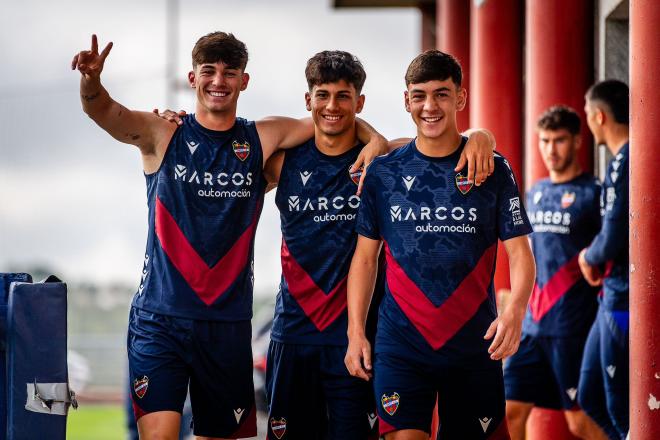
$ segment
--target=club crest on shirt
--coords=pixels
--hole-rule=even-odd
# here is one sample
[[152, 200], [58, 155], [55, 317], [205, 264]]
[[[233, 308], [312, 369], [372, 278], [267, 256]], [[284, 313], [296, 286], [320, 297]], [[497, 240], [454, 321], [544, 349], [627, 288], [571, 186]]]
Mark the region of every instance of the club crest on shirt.
[[232, 142], [232, 147], [235, 154], [239, 160], [244, 161], [246, 160], [250, 153], [250, 144], [246, 141], [240, 144], [237, 140]]
[[133, 383], [134, 391], [138, 398], [143, 398], [146, 393], [148, 388], [149, 380], [147, 376], [144, 376], [140, 379], [136, 378]]
[[391, 416], [395, 414], [399, 406], [400, 401], [400, 397], [398, 393], [394, 392], [392, 395], [388, 396], [384, 393], [381, 398], [381, 403], [384, 410]]
[[271, 430], [277, 439], [281, 439], [285, 434], [287, 425], [286, 418], [281, 418], [277, 419], [273, 417], [270, 420], [270, 426]]
[[460, 173], [458, 173], [455, 177], [456, 185], [460, 192], [464, 195], [468, 193], [472, 188], [474, 186], [474, 182], [470, 182], [467, 177], [468, 176], [464, 176]]
[[561, 206], [564, 210], [565, 209], [571, 206], [574, 202], [576, 198], [576, 196], [575, 192], [566, 192], [562, 195], [561, 202]]
[[364, 166], [360, 166], [355, 172], [351, 172], [349, 166], [349, 175], [351, 179], [356, 185], [359, 184], [360, 179], [362, 175], [364, 168]]

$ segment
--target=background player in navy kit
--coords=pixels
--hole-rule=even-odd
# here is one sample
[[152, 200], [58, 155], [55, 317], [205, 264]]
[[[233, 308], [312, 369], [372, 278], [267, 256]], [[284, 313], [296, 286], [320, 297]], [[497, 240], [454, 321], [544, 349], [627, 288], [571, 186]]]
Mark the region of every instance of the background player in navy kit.
[[628, 213], [629, 115], [628, 110], [629, 94], [627, 85], [614, 79], [594, 84], [585, 95], [585, 109], [588, 124], [597, 144], [605, 144], [614, 156], [608, 166], [601, 195], [602, 227], [590, 245], [580, 253], [579, 262], [582, 272], [589, 283], [595, 286], [603, 284], [603, 291], [597, 315], [586, 344], [578, 394], [580, 404], [611, 438], [625, 438], [629, 428], [628, 360], [629, 356], [628, 329], [629, 325], [628, 304], [629, 285], [628, 280]]
[[[509, 438], [506, 424], [501, 359], [516, 352], [520, 338], [521, 326], [534, 278], [534, 261], [526, 235], [531, 231], [511, 169], [503, 156], [496, 155], [494, 175], [478, 188], [473, 185], [452, 169], [465, 141], [456, 129], [456, 112], [464, 108], [467, 93], [461, 86], [461, 68], [453, 57], [438, 51], [427, 51], [413, 60], [406, 73], [405, 105], [417, 127], [417, 138], [398, 150], [374, 161], [366, 178], [356, 230], [360, 235], [351, 265], [348, 282], [349, 346], [345, 360], [349, 373], [367, 380], [371, 374], [371, 349], [364, 332], [365, 319], [374, 284], [379, 250], [384, 242], [387, 262], [385, 295], [381, 304], [375, 346], [375, 385], [381, 433], [388, 439], [426, 439], [430, 430], [432, 413], [437, 392], [441, 424], [439, 436], [444, 439]], [[512, 298], [502, 315], [497, 316], [492, 281], [498, 238], [504, 241], [511, 266]]]
[[606, 439], [605, 435], [598, 427], [577, 405], [577, 391], [584, 345], [597, 308], [597, 289], [589, 285], [583, 277], [577, 261], [579, 252], [590, 243], [600, 227], [600, 211], [599, 206], [600, 186], [594, 177], [582, 172], [577, 155], [580, 144], [580, 118], [575, 111], [566, 107], [559, 106], [550, 108], [540, 116], [537, 124], [540, 152], [550, 177], [539, 181], [527, 192], [526, 206], [534, 231], [531, 238], [537, 269], [535, 284], [523, 325], [523, 334], [519, 350], [505, 362], [505, 377], [507, 421], [512, 440], [524, 440], [526, 419], [534, 405], [564, 410], [570, 431], [579, 438], [592, 439]]
[[[360, 200], [356, 193], [360, 172], [351, 173], [349, 169], [364, 146], [356, 137], [355, 117], [363, 108], [365, 97], [360, 92], [367, 76], [359, 60], [351, 54], [341, 51], [323, 51], [309, 59], [305, 72], [309, 89], [305, 96], [307, 110], [311, 112], [315, 130], [314, 137], [296, 148], [278, 153], [269, 160], [264, 173], [270, 185], [278, 185], [276, 203], [280, 211], [282, 234], [282, 279], [276, 305], [267, 365], [267, 382], [270, 406], [268, 439], [314, 439], [361, 440], [377, 437], [377, 418], [370, 384], [349, 375], [343, 363], [347, 345], [346, 283], [350, 262], [356, 243], [355, 223]], [[489, 152], [493, 149], [485, 143], [481, 149]]]
[[[71, 67], [81, 72], [80, 92], [84, 111], [98, 124], [119, 141], [136, 145], [140, 150], [148, 187], [149, 229], [142, 282], [134, 299], [129, 321], [128, 344], [131, 393], [141, 438], [176, 439], [179, 427], [180, 414], [189, 386], [192, 400], [195, 435], [207, 438], [235, 438], [256, 436], [251, 348], [252, 278], [253, 242], [266, 184], [263, 174], [263, 164], [277, 149], [297, 146], [313, 134], [311, 119], [269, 118], [254, 123], [235, 116], [239, 93], [247, 88], [249, 77], [244, 71], [248, 57], [245, 45], [230, 34], [217, 32], [202, 37], [192, 50], [193, 69], [188, 76], [191, 87], [196, 90], [196, 113], [185, 117], [180, 128], [151, 113], [131, 111], [113, 100], [101, 84], [100, 76], [112, 42], [99, 54], [96, 36], [92, 37], [92, 48], [74, 56]], [[387, 148], [383, 139], [362, 126], [362, 134], [379, 140], [378, 145], [365, 148], [357, 162], [370, 160]]]

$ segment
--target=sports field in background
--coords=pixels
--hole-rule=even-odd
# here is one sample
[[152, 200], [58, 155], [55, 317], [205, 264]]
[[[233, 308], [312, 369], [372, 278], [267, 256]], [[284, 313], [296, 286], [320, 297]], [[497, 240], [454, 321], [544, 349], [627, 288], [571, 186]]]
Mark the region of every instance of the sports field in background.
[[70, 410], [67, 423], [67, 440], [122, 440], [126, 438], [125, 419], [122, 405], [93, 405], [87, 404], [80, 406], [78, 410]]

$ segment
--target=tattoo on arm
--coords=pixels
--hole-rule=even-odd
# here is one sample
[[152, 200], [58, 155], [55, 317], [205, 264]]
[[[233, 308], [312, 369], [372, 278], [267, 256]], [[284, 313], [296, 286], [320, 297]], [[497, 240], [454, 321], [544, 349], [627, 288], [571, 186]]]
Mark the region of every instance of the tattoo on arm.
[[140, 137], [140, 135], [132, 133], [127, 133], [124, 135], [134, 141], [139, 139]]
[[100, 91], [90, 95], [81, 95], [84, 100], [88, 102], [89, 102], [97, 98], [101, 93]]

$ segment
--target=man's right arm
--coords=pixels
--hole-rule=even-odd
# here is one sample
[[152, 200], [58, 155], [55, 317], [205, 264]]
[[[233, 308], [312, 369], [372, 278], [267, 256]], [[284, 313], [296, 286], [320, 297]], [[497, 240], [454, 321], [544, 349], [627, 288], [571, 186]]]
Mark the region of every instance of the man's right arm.
[[80, 89], [81, 102], [83, 109], [88, 116], [118, 141], [129, 144], [136, 145], [141, 151], [145, 172], [149, 173], [154, 171], [159, 167], [170, 139], [177, 126], [168, 122], [149, 112], [141, 112], [129, 110], [111, 98], [109, 94], [102, 84], [100, 78], [104, 63], [112, 47], [112, 43], [108, 44], [100, 54], [98, 50], [97, 37], [93, 34], [91, 50], [79, 52], [74, 58], [71, 65], [73, 70], [77, 69], [81, 72]]
[[350, 374], [368, 381], [371, 377], [371, 346], [366, 337], [365, 328], [367, 316], [375, 284], [378, 267], [378, 257], [381, 245], [381, 241], [358, 235], [358, 242], [352, 260], [349, 272], [347, 284], [348, 331], [349, 343], [345, 360], [345, 364]]

